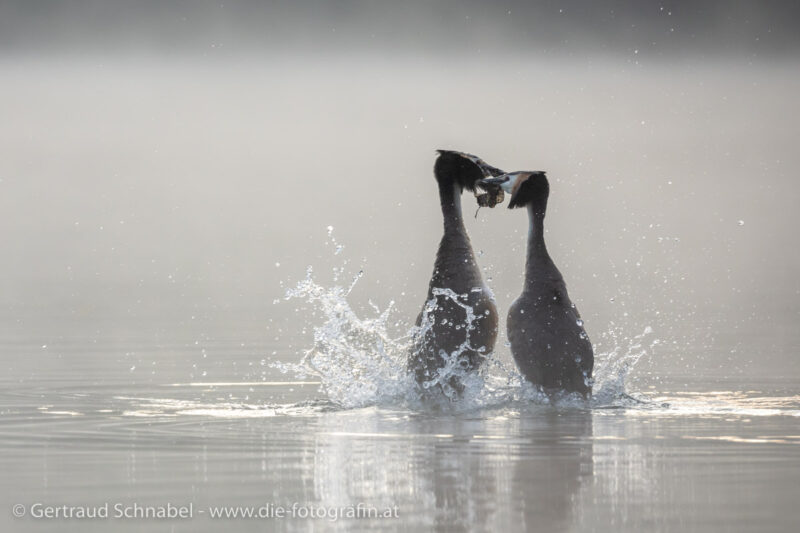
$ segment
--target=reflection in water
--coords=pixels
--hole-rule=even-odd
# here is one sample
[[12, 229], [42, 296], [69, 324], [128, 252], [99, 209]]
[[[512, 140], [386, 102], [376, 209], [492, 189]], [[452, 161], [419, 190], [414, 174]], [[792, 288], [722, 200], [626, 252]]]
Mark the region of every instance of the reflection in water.
[[[581, 410], [559, 412], [549, 408], [531, 408], [520, 411], [495, 412], [488, 420], [478, 416], [437, 417], [403, 414], [386, 417], [369, 409], [350, 414], [339, 413], [321, 418], [313, 456], [315, 497], [325, 505], [345, 505], [354, 501], [369, 501], [376, 505], [398, 505], [404, 520], [418, 526], [450, 531], [515, 529], [521, 526], [559, 530], [569, 525], [573, 515], [573, 506], [582, 483], [592, 475], [592, 413]], [[352, 426], [353, 432], [341, 433], [342, 425]]]
[[[584, 410], [565, 414], [552, 411], [541, 414], [539, 420], [523, 417], [518, 421], [522, 428], [536, 426], [530, 445], [534, 448], [533, 453], [518, 453], [515, 467], [513, 500], [519, 509], [520, 521], [526, 531], [538, 530], [554, 531], [567, 529], [573, 519], [577, 496], [583, 483], [590, 483], [593, 473], [592, 414]], [[524, 428], [522, 434], [529, 433]]]

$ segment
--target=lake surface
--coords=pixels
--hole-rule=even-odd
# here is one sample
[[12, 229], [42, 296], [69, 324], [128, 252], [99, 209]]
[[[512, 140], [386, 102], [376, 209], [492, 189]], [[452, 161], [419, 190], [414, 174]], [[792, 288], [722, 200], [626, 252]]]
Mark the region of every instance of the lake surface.
[[[0, 159], [0, 472], [0, 528], [4, 531], [124, 531], [312, 530], [571, 531], [795, 531], [800, 523], [800, 292], [796, 238], [800, 159], [796, 121], [800, 78], [795, 60], [647, 62], [615, 57], [433, 61], [365, 55], [361, 57], [259, 57], [229, 61], [204, 58], [2, 57], [0, 141], [6, 149]], [[502, 332], [489, 371], [462, 402], [430, 404], [415, 398], [403, 375], [405, 333], [422, 305], [441, 223], [431, 170], [436, 147], [472, 151], [505, 170], [546, 168], [553, 184], [547, 221], [547, 244], [580, 309], [597, 354], [595, 398], [589, 403], [566, 399], [550, 404], [518, 381]], [[520, 290], [526, 228], [523, 213], [465, 207], [474, 248], [503, 315]], [[43, 508], [192, 505], [192, 518], [35, 518]], [[211, 518], [212, 510], [227, 506], [272, 509], [272, 518]], [[275, 507], [326, 510], [323, 518], [275, 517]], [[346, 518], [347, 511], [370, 507], [393, 516]]]
[[[97, 335], [91, 345], [70, 341], [68, 333], [45, 346], [6, 337], [2, 349], [12, 362], [0, 396], [0, 453], [4, 530], [27, 531], [89, 531], [114, 530], [213, 531], [225, 526], [245, 530], [390, 529], [600, 531], [682, 530], [791, 531], [800, 517], [795, 501], [800, 472], [800, 391], [793, 379], [736, 380], [697, 376], [670, 379], [588, 403], [565, 400], [554, 405], [520, 393], [521, 387], [485, 384], [497, 394], [465, 404], [428, 405], [382, 394], [354, 400], [366, 405], [345, 408], [329, 399], [344, 392], [322, 393], [319, 378], [298, 379], [260, 362], [259, 355], [273, 347], [280, 352], [286, 345], [259, 346], [260, 330], [231, 326], [233, 340], [219, 340], [200, 348], [192, 341], [181, 347], [153, 337], [137, 338], [135, 332]], [[32, 505], [99, 507], [134, 506], [192, 505], [192, 518], [135, 518], [31, 519]], [[390, 518], [210, 518], [211, 508], [280, 506], [341, 509], [360, 505], [397, 511]], [[28, 516], [13, 518], [12, 505], [25, 504]], [[158, 363], [158, 354], [171, 354], [173, 366]]]
[[542, 529], [553, 531], [720, 529], [740, 531], [791, 531], [797, 522], [796, 493], [800, 468], [800, 396], [780, 383], [762, 383], [734, 389], [708, 391], [699, 383], [639, 396], [655, 403], [646, 407], [591, 409], [514, 404], [453, 414], [420, 411], [388, 406], [340, 409], [321, 398], [313, 384], [277, 383], [210, 385], [179, 383], [155, 387], [71, 386], [6, 389], [3, 394], [1, 439], [4, 503], [87, 506], [193, 504], [194, 518], [168, 521], [143, 519], [54, 520], [4, 517], [5, 530], [152, 530], [209, 531], [232, 525], [210, 518], [206, 509], [213, 506], [301, 505], [334, 508], [363, 504], [382, 509], [397, 507], [397, 519], [237, 519], [234, 527], [247, 530], [368, 529], [378, 526], [394, 530], [435, 528], [443, 531]]

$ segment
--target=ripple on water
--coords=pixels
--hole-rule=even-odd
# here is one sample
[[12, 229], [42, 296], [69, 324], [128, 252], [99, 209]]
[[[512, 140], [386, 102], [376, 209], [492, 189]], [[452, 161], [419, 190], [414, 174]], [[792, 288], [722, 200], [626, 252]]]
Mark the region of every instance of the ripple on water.
[[[412, 402], [345, 408], [319, 395], [315, 386], [308, 386], [300, 401], [285, 403], [244, 401], [235, 397], [236, 386], [219, 385], [204, 387], [188, 384], [173, 384], [114, 395], [102, 388], [86, 392], [50, 391], [44, 398], [40, 391], [18, 391], [1, 395], [4, 416], [0, 420], [0, 448], [23, 453], [31, 447], [54, 446], [75, 453], [120, 449], [152, 449], [169, 451], [212, 447], [217, 451], [257, 451], [266, 445], [292, 447], [314, 435], [326, 438], [395, 439], [420, 441], [464, 438], [459, 433], [467, 430], [471, 443], [512, 443], [518, 436], [494, 425], [506, 425], [527, 420], [580, 417], [621, 420], [641, 419], [646, 423], [662, 421], [683, 426], [680, 420], [689, 420], [694, 424], [704, 420], [722, 428], [711, 434], [699, 432], [677, 437], [688, 441], [745, 445], [799, 445], [800, 434], [756, 434], [742, 429], [752, 417], [764, 420], [800, 416], [800, 395], [769, 396], [757, 391], [689, 391], [649, 393], [621, 396], [613, 403], [575, 401], [571, 399], [549, 403], [532, 401], [528, 392], [507, 390], [498, 395], [505, 399], [483, 407]], [[611, 431], [590, 436], [598, 442], [611, 439], [625, 441], [631, 436]], [[264, 393], [298, 387], [297, 382], [281, 386], [279, 382], [261, 388]], [[409, 424], [418, 419], [428, 431], [409, 431]], [[176, 396], [176, 390], [190, 393]]]

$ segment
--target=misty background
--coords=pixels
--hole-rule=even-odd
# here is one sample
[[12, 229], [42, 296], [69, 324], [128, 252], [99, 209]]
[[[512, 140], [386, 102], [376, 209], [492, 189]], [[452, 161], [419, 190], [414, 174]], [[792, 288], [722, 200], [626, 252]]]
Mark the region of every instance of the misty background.
[[[610, 347], [609, 331], [627, 338], [651, 326], [659, 343], [637, 368], [639, 379], [686, 375], [799, 377], [798, 184], [799, 6], [782, 2], [360, 2], [4, 2], [0, 5], [0, 343], [8, 381], [42, 380], [42, 366], [74, 371], [73, 353], [89, 354], [107, 366], [105, 379], [160, 379], [156, 370], [143, 377], [128, 368], [169, 364], [182, 373], [177, 347], [197, 346], [198, 357], [210, 356], [208, 379], [250, 375], [240, 369], [260, 360], [294, 360], [310, 343], [315, 317], [292, 301], [272, 304], [312, 266], [316, 277], [330, 284], [334, 268], [344, 267], [341, 284], [364, 269], [350, 300], [366, 317], [394, 300], [398, 332], [413, 320], [422, 305], [442, 227], [432, 167], [437, 147], [472, 152], [504, 170], [546, 169], [551, 181], [546, 241], [595, 342]], [[474, 200], [466, 193], [463, 203], [471, 238], [503, 316], [521, 288], [527, 225], [525, 212], [483, 208], [473, 220]], [[343, 250], [337, 256], [328, 236], [328, 225]]]

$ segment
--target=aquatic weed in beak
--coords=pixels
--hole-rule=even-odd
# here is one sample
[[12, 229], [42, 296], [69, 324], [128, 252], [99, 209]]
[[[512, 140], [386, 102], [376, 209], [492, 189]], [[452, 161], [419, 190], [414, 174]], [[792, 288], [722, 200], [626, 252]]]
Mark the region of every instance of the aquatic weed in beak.
[[478, 203], [479, 207], [486, 207], [493, 208], [504, 200], [504, 191], [498, 187], [496, 188], [492, 188], [486, 192], [481, 194], [476, 194], [476, 199]]
[[475, 215], [476, 218], [481, 207], [486, 207], [493, 208], [504, 200], [504, 192], [501, 187], [496, 185], [481, 183], [486, 180], [480, 180], [478, 183], [479, 187], [486, 191], [486, 192], [479, 194], [476, 192], [475, 196], [478, 204], [478, 208]]

